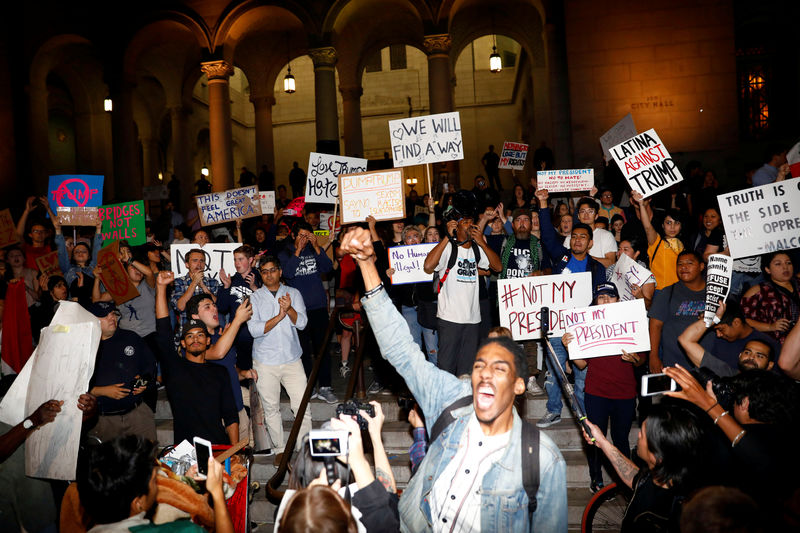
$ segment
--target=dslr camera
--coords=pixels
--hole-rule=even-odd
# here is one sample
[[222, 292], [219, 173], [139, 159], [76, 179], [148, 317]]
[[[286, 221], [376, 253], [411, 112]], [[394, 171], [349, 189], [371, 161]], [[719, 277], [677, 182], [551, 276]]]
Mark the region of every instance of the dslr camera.
[[362, 431], [366, 431], [368, 428], [368, 421], [360, 414], [359, 410], [364, 410], [371, 417], [375, 416], [374, 408], [371, 404], [354, 400], [349, 400], [349, 401], [339, 404], [336, 409], [336, 416], [343, 414], [354, 417]]
[[696, 368], [690, 371], [690, 372], [704, 389], [708, 381], [712, 381], [712, 389], [719, 404], [727, 411], [731, 411], [734, 403], [734, 391], [733, 378], [721, 377], [709, 369], [703, 368]]

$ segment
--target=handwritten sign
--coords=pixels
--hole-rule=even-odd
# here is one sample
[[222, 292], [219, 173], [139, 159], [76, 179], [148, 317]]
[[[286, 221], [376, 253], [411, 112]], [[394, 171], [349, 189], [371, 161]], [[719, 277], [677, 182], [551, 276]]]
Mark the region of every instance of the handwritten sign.
[[566, 317], [573, 308], [588, 306], [592, 299], [592, 282], [591, 273], [580, 273], [498, 280], [498, 292], [500, 324], [511, 331], [514, 340], [524, 340], [541, 338], [541, 307], [550, 307], [550, 330], [555, 335], [562, 336], [566, 327]]
[[275, 198], [275, 191], [258, 191], [257, 196], [262, 214], [270, 214], [274, 213], [276, 205]]
[[7, 208], [0, 211], [0, 249], [19, 242], [16, 230], [16, 226], [11, 215], [10, 210]]
[[649, 323], [643, 299], [574, 309], [566, 315], [567, 331], [574, 337], [568, 346], [570, 359], [581, 359], [622, 354], [622, 349], [628, 352], [644, 352], [650, 350]]
[[36, 264], [39, 271], [47, 276], [56, 275], [64, 276], [59, 266], [58, 253], [56, 250], [36, 258]]
[[249, 186], [221, 192], [216, 192], [195, 196], [200, 220], [202, 226], [217, 224], [250, 217], [261, 216], [260, 202], [253, 200], [258, 193], [257, 186]]
[[141, 200], [132, 202], [101, 206], [97, 211], [102, 224], [103, 247], [120, 240], [127, 240], [131, 246], [143, 245], [146, 241], [145, 226], [145, 215], [144, 202]]
[[648, 270], [626, 255], [621, 253], [619, 258], [615, 264], [610, 281], [616, 286], [621, 300], [624, 301], [637, 299], [634, 295], [632, 286], [636, 285], [640, 287], [650, 280], [654, 280], [652, 273]]
[[62, 226], [96, 226], [99, 219], [98, 211], [98, 207], [58, 207], [56, 214], [59, 221]]
[[393, 157], [395, 167], [400, 167], [423, 164], [464, 159], [460, 120], [459, 112], [451, 112], [389, 121], [389, 126]]
[[328, 230], [330, 232], [335, 230], [337, 233], [341, 228], [341, 224], [339, 215], [337, 214], [334, 220], [334, 211], [320, 211], [320, 229]]
[[800, 178], [774, 183], [717, 196], [719, 203], [731, 256], [735, 259], [781, 250], [786, 250], [800, 247]]
[[726, 300], [730, 290], [731, 280], [733, 268], [733, 258], [729, 256], [721, 254], [713, 254], [709, 256], [706, 268], [706, 301], [704, 315], [704, 320], [708, 328], [712, 324], [715, 315], [721, 303]]
[[629, 113], [605, 133], [601, 136], [599, 140], [604, 153], [604, 158], [607, 162], [611, 160], [610, 148], [623, 142], [633, 137], [637, 134], [632, 115]]
[[100, 278], [106, 290], [112, 297], [116, 305], [122, 305], [121, 304], [139, 296], [138, 289], [133, 284], [128, 276], [126, 271], [119, 259], [119, 241], [111, 241], [113, 243], [103, 248], [98, 252], [97, 261], [98, 266], [102, 268], [102, 272]]
[[526, 144], [505, 141], [501, 153], [498, 167], [502, 169], [506, 169], [523, 170], [525, 164], [528, 151], [528, 145]]
[[309, 202], [335, 204], [338, 198], [338, 176], [367, 171], [367, 159], [357, 158], [311, 152], [309, 158], [305, 200]]
[[99, 207], [102, 201], [104, 177], [99, 175], [54, 175], [49, 177], [48, 201], [53, 212], [57, 212], [59, 207]]
[[153, 200], [159, 200], [168, 199], [169, 195], [168, 188], [166, 185], [156, 185], [152, 186], [146, 186], [142, 188], [142, 193], [143, 199], [148, 201]]
[[673, 160], [653, 128], [612, 147], [610, 152], [632, 189], [641, 192], [644, 197], [648, 197], [683, 180], [677, 165]]
[[209, 243], [202, 247], [196, 244], [174, 244], [170, 245], [171, 266], [176, 278], [187, 275], [188, 270], [185, 264], [188, 252], [193, 249], [202, 249], [205, 254], [205, 262], [206, 268], [203, 275], [219, 280], [219, 271], [223, 267], [228, 275], [232, 275], [235, 271], [233, 251], [241, 245], [237, 243]]
[[391, 278], [391, 281], [393, 285], [431, 281], [434, 273], [426, 274], [423, 269], [425, 259], [430, 251], [435, 247], [437, 243], [424, 243], [413, 245], [392, 247], [387, 250], [389, 258], [389, 266], [395, 271]]
[[540, 189], [546, 189], [550, 193], [555, 193], [579, 191], [590, 191], [594, 186], [594, 173], [593, 169], [575, 169], [573, 170], [565, 170], [537, 171], [537, 184]]
[[339, 188], [341, 196], [341, 222], [345, 224], [364, 221], [368, 215], [372, 215], [376, 220], [391, 220], [405, 218], [405, 203], [402, 171], [397, 169], [369, 172], [348, 175], [340, 175], [339, 180]]

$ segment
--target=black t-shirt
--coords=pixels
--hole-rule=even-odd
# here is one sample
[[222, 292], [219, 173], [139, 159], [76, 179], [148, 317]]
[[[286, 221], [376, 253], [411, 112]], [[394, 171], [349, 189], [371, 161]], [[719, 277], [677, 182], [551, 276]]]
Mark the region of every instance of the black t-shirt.
[[634, 493], [628, 506], [620, 529], [620, 533], [654, 533], [679, 532], [680, 503], [675, 492], [658, 486], [653, 482], [650, 471], [642, 469], [633, 481]]
[[530, 239], [516, 239], [513, 248], [511, 249], [506, 268], [506, 278], [519, 278], [528, 277], [533, 271], [537, 270], [538, 265], [533, 264], [530, 251]]
[[194, 363], [178, 356], [172, 343], [173, 334], [169, 318], [158, 318], [156, 324], [160, 350], [163, 355], [161, 361], [162, 373], [174, 420], [174, 442], [179, 443], [184, 439], [190, 442], [194, 436], [202, 437], [216, 444], [231, 444], [224, 428], [238, 421], [238, 414], [234, 400], [230, 379], [226, 368], [218, 364]]
[[[104, 386], [123, 383], [127, 386], [138, 375], [148, 381], [148, 388], [155, 388], [156, 363], [154, 355], [142, 338], [133, 331], [122, 329], [117, 329], [113, 336], [108, 339], [100, 341], [95, 364], [94, 374], [89, 386]], [[98, 407], [100, 414], [111, 414], [131, 410], [143, 397], [144, 393], [140, 395], [131, 395], [118, 400], [103, 396], [98, 396]]]

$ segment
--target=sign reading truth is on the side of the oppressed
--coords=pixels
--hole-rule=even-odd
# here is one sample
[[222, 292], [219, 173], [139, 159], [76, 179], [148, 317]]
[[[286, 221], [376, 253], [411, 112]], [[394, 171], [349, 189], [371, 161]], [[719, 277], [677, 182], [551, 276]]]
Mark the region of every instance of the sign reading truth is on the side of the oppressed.
[[216, 192], [195, 196], [201, 223], [204, 226], [228, 222], [238, 219], [261, 216], [260, 202], [256, 197], [258, 190], [256, 186], [249, 186], [220, 192]]
[[372, 215], [376, 220], [392, 220], [405, 218], [405, 206], [404, 187], [402, 171], [397, 169], [338, 176], [341, 205], [341, 223], [346, 224], [364, 221], [368, 215]]
[[459, 112], [451, 112], [389, 121], [389, 126], [394, 166], [399, 167], [464, 159]]
[[523, 170], [525, 164], [528, 151], [528, 146], [527, 144], [505, 141], [501, 153], [498, 168], [503, 169]]
[[305, 198], [307, 202], [335, 204], [338, 198], [338, 175], [362, 172], [367, 170], [367, 159], [311, 152], [309, 158]]
[[590, 191], [594, 186], [594, 173], [593, 169], [575, 169], [571, 170], [537, 171], [537, 186], [541, 189], [546, 189], [550, 193], [555, 193], [581, 191]]
[[132, 246], [142, 245], [146, 243], [145, 222], [145, 213], [143, 200], [102, 206], [98, 210], [98, 215], [102, 223], [103, 247], [114, 241], [125, 240]]
[[640, 192], [646, 198], [683, 180], [680, 171], [653, 128], [614, 146], [609, 151], [628, 181], [632, 189]]
[[425, 259], [429, 252], [439, 243], [423, 243], [412, 245], [391, 247], [387, 250], [390, 268], [394, 269], [394, 273], [391, 277], [391, 281], [393, 285], [430, 281], [433, 279], [433, 273], [429, 274], [425, 273], [423, 267]]
[[800, 247], [800, 179], [791, 179], [756, 187], [719, 195], [718, 200], [731, 256], [735, 259]]
[[643, 299], [637, 299], [630, 301], [573, 309], [566, 315], [566, 331], [572, 334], [573, 338], [568, 346], [570, 359], [580, 359], [621, 354], [623, 349], [629, 352], [641, 352], [650, 350], [649, 321]]

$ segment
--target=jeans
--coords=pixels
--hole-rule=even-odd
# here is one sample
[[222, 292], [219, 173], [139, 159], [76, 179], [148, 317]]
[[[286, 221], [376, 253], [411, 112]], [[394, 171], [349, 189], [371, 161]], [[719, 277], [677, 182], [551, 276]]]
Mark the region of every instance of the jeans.
[[422, 327], [417, 320], [417, 311], [415, 307], [401, 305], [401, 312], [408, 326], [413, 339], [417, 345], [422, 351]]
[[[609, 426], [610, 418], [610, 435], [614, 445], [625, 457], [630, 457], [629, 435], [635, 413], [635, 399], [610, 399], [585, 393], [585, 403], [588, 420], [595, 424], [605, 434]], [[594, 446], [590, 446], [587, 452], [587, 456], [591, 480], [597, 482], [602, 482], [602, 464], [605, 457], [604, 453]]]
[[[560, 373], [551, 366], [550, 357], [548, 354], [547, 359], [548, 370], [546, 374], [545, 384], [545, 388], [548, 398], [546, 406], [548, 412], [560, 414], [563, 406], [562, 399], [562, 391]], [[574, 377], [574, 391], [580, 408], [584, 410], [584, 385], [586, 370], [579, 370], [573, 365], [572, 370]], [[552, 338], [550, 341], [558, 361], [563, 368], [568, 358], [567, 350], [562, 343], [560, 338]]]
[[438, 335], [437, 330], [422, 327], [422, 333], [427, 352], [427, 358], [432, 364], [437, 365], [438, 363]]

